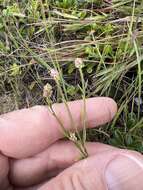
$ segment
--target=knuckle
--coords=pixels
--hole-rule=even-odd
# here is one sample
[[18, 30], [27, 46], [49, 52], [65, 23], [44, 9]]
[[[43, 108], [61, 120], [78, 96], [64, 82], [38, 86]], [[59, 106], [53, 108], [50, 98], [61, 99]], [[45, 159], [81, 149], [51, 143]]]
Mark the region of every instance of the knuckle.
[[66, 175], [64, 175], [62, 181], [61, 179], [62, 183], [62, 189], [67, 189], [67, 184], [69, 185], [68, 187], [69, 189], [78, 190], [87, 190], [87, 186], [86, 188], [84, 182], [83, 177], [85, 172], [80, 168], [76, 168], [78, 169], [74, 169], [74, 172], [73, 170], [71, 171]]

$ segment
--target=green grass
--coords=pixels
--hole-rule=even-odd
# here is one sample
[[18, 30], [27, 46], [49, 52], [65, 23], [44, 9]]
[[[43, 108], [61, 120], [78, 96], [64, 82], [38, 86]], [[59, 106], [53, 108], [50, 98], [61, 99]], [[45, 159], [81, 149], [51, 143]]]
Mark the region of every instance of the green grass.
[[42, 95], [44, 86], [47, 82], [51, 84], [54, 90], [52, 98], [52, 102], [60, 102], [63, 100], [56, 86], [55, 82], [50, 76], [49, 72], [51, 68], [55, 67], [59, 69], [61, 73], [64, 86], [62, 86], [66, 99], [71, 100], [79, 99], [83, 97], [83, 93], [81, 90], [80, 76], [74, 65], [74, 61], [77, 57], [81, 57], [84, 61], [83, 75], [86, 85], [86, 97], [101, 96], [109, 96], [114, 98], [118, 104], [119, 110], [113, 122], [104, 127], [87, 131], [87, 139], [95, 141], [97, 140], [114, 145], [119, 147], [132, 149], [143, 152], [143, 105], [141, 100], [143, 96], [143, 90], [142, 86], [143, 80], [143, 0], [114, 0], [110, 1], [100, 0], [58, 0], [60, 1], [50, 0], [41, 1], [33, 0], [23, 0], [19, 2], [12, 0], [0, 0], [0, 93], [1, 113], [20, 108], [32, 106], [38, 104], [46, 104]]

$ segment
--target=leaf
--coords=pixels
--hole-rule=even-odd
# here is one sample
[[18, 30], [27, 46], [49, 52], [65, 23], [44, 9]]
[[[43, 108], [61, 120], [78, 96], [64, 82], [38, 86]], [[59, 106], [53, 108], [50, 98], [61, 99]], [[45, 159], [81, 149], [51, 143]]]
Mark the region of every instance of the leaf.
[[20, 17], [21, 18], [25, 18], [27, 16], [21, 13], [12, 13], [12, 16]]
[[115, 136], [116, 141], [121, 145], [124, 145], [124, 139], [122, 133], [118, 130], [116, 130], [114, 134]]
[[132, 144], [133, 143], [133, 139], [131, 135], [132, 134], [127, 134], [125, 138], [126, 142], [126, 143], [128, 146]]
[[68, 94], [72, 96], [76, 94], [76, 87], [72, 86], [74, 85], [69, 85], [71, 86], [68, 86], [67, 91]]
[[94, 64], [88, 64], [87, 67], [87, 73], [91, 74], [93, 71]]
[[37, 81], [35, 81], [31, 82], [31, 84], [29, 85], [29, 89], [32, 90], [33, 90], [34, 86], [35, 88], [36, 82]]
[[55, 9], [54, 13], [62, 17], [70, 19], [76, 19], [77, 21], [78, 17], [65, 13], [62, 13], [56, 10]]
[[20, 66], [15, 63], [10, 67], [10, 76], [16, 76], [21, 74], [21, 71]]
[[68, 68], [68, 74], [72, 74], [75, 69], [75, 67], [73, 63], [69, 65]]

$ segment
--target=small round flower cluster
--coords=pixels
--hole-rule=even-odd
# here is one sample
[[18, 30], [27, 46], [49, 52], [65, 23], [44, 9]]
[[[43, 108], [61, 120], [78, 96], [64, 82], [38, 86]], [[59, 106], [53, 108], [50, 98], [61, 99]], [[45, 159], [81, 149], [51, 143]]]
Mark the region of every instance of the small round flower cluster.
[[52, 95], [53, 91], [52, 90], [52, 86], [48, 83], [44, 86], [43, 91], [43, 97], [46, 98], [48, 97], [49, 99]]
[[75, 61], [75, 67], [79, 69], [83, 68], [84, 66], [83, 59], [81, 58], [76, 58]]
[[70, 133], [69, 140], [74, 141], [72, 142], [76, 142], [78, 140], [75, 134], [76, 133]]
[[58, 80], [60, 79], [60, 76], [58, 71], [54, 69], [51, 69], [50, 71], [50, 75], [53, 79], [57, 81]]

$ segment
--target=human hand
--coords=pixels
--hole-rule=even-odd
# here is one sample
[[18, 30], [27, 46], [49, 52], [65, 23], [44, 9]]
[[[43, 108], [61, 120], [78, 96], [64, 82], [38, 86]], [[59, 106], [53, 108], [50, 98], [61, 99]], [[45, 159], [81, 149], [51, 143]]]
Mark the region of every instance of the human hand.
[[[86, 146], [89, 154], [89, 158], [77, 162], [79, 156], [79, 152], [71, 142], [61, 140], [63, 136], [60, 130], [60, 127], [54, 116], [50, 113], [46, 107], [42, 106], [38, 106], [31, 108], [13, 112], [0, 116], [0, 148], [1, 152], [0, 159], [0, 189], [3, 190], [58, 190], [63, 190], [65, 189], [72, 190], [76, 189], [81, 190], [96, 190], [102, 190], [106, 189], [113, 190], [143, 190], [143, 184], [142, 179], [143, 173], [143, 158], [139, 153], [122, 150], [98, 143], [87, 143]], [[87, 100], [86, 105], [88, 127], [92, 128], [103, 124], [109, 121], [114, 117], [117, 108], [115, 103], [112, 99], [106, 98], [93, 98]], [[69, 102], [69, 107], [79, 130], [82, 129], [81, 122], [82, 101]], [[67, 130], [70, 130], [70, 121], [65, 106], [62, 104], [54, 105], [54, 109], [58, 116], [62, 121]]]

